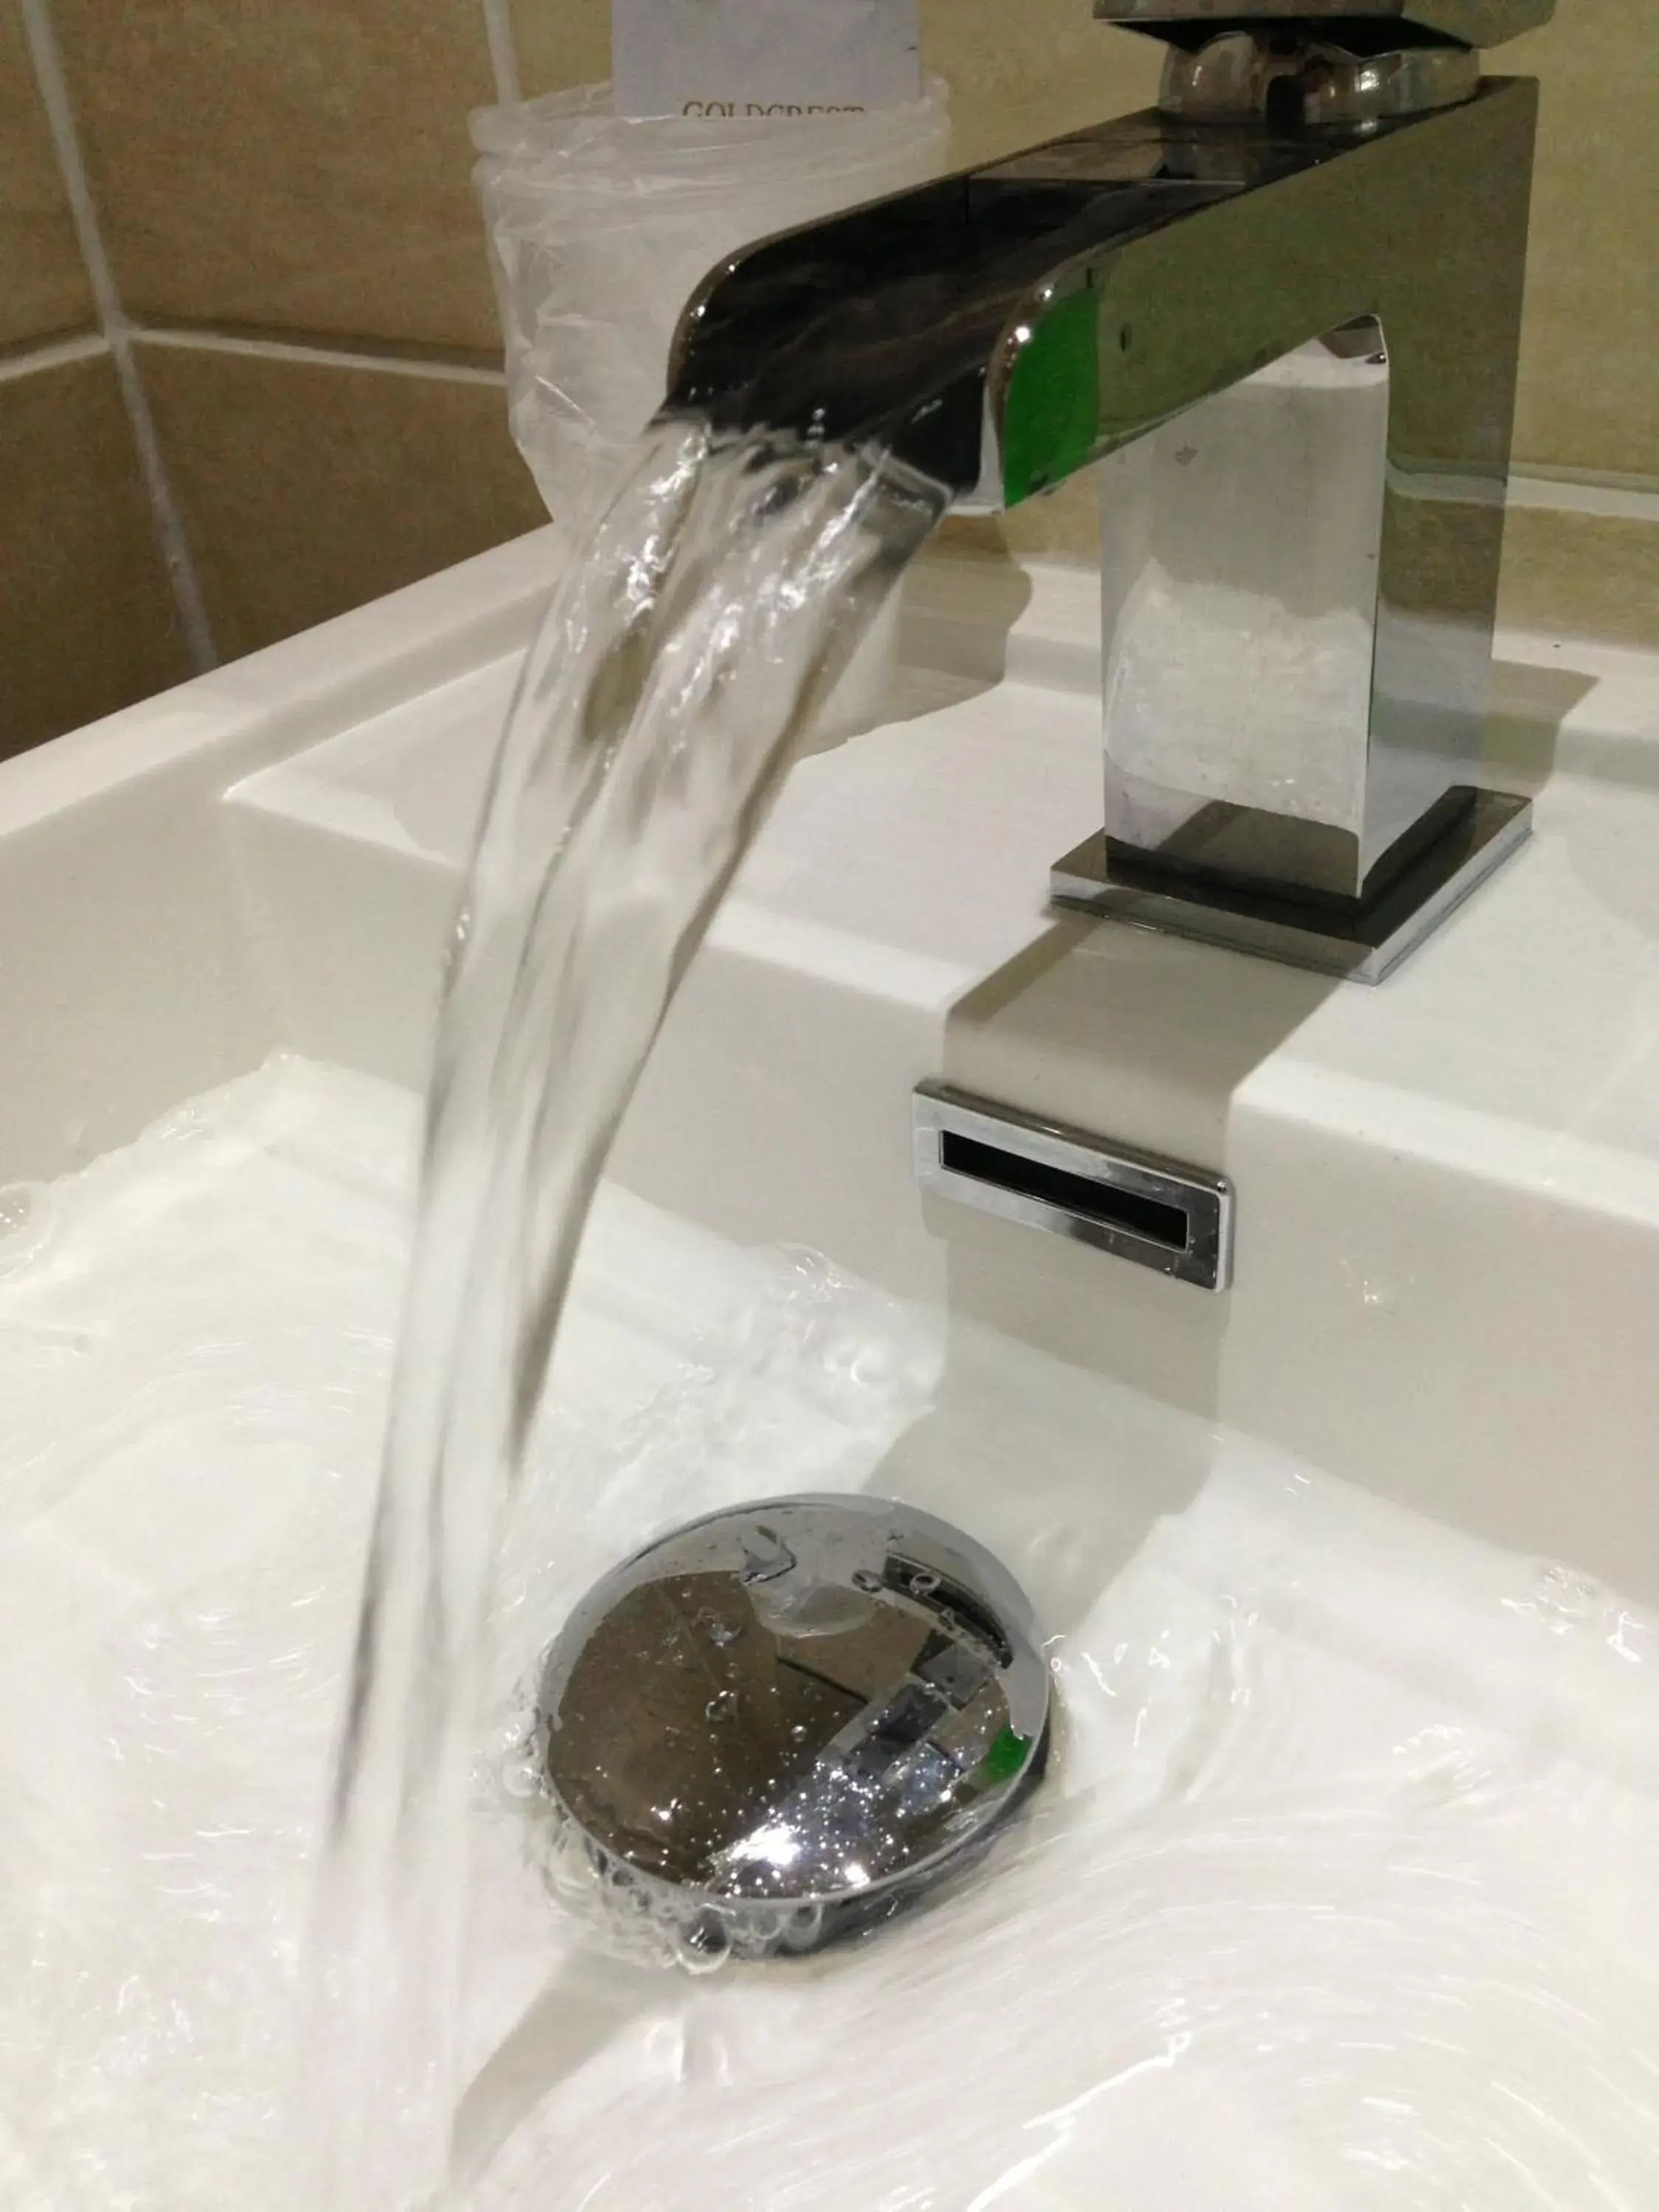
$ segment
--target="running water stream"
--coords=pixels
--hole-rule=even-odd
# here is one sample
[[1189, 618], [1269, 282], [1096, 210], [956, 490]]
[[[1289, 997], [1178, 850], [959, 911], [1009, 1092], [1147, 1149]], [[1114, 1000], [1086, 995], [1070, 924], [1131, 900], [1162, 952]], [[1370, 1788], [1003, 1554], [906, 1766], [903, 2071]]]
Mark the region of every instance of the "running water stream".
[[874, 449], [806, 445], [769, 436], [721, 442], [697, 419], [655, 428], [562, 585], [528, 660], [502, 743], [456, 945], [429, 1100], [422, 1201], [318, 1914], [316, 2081], [324, 2137], [324, 2200], [340, 2212], [400, 2212], [442, 2190], [451, 2123], [468, 1873], [466, 1820], [497, 1550], [538, 1404], [582, 1228], [611, 1142], [665, 1012], [805, 730], [947, 505], [947, 494]]

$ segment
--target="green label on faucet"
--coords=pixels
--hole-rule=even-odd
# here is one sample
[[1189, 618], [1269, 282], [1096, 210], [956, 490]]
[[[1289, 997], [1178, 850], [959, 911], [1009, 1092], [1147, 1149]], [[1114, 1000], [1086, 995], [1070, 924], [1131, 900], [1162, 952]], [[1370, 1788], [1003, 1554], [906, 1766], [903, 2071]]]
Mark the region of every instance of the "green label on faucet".
[[1010, 1780], [1018, 1776], [1024, 1767], [1031, 1748], [1031, 1739], [1020, 1735], [1010, 1725], [1005, 1725], [981, 1761], [978, 1778], [988, 1785]]
[[1058, 484], [1094, 459], [1098, 439], [1100, 296], [1087, 287], [1054, 303], [1034, 325], [1015, 362], [1009, 385], [1004, 429], [1004, 496], [1010, 507]]

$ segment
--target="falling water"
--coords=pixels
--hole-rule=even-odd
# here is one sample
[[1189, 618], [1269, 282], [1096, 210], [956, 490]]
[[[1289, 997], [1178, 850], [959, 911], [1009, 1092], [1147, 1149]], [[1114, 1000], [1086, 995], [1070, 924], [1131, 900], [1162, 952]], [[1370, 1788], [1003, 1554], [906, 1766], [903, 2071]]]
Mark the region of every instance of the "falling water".
[[431, 2199], [447, 2166], [467, 1883], [466, 1808], [497, 1544], [541, 1395], [578, 1242], [612, 1137], [664, 1014], [805, 727], [945, 507], [946, 494], [878, 452], [761, 437], [721, 442], [698, 420], [655, 428], [562, 585], [529, 658], [501, 750], [456, 945], [429, 1101], [422, 1203], [319, 1904], [316, 2057], [325, 2142], [325, 2200], [344, 2212], [386, 2212]]

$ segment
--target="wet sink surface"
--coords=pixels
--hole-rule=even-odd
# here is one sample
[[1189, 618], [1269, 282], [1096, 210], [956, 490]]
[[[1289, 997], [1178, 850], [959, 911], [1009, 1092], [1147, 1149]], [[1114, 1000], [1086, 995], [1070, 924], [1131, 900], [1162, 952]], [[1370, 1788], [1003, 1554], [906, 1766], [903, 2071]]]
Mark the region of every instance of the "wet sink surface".
[[[1403, 2174], [1426, 2206], [1499, 2205], [1521, 2172], [1540, 2205], [1639, 2200], [1659, 2172], [1657, 1923], [1645, 1871], [1659, 1843], [1659, 1623], [1568, 1566], [1486, 1548], [1265, 1449], [938, 1310], [902, 1305], [801, 1250], [744, 1250], [614, 1189], [601, 1202], [526, 1500], [504, 1560], [504, 1639], [475, 1808], [479, 1902], [469, 2044], [479, 2071], [460, 2126], [477, 2212], [546, 2203], [550, 2176], [577, 2202], [630, 2212], [913, 2202], [1085, 2212], [1108, 2195], [1164, 2212], [1396, 2205]], [[0, 1255], [8, 1465], [0, 1485], [0, 1754], [15, 1806], [0, 1945], [14, 1965], [0, 2021], [0, 2168], [21, 2203], [93, 2171], [146, 2209], [307, 2204], [278, 2099], [328, 1742], [349, 1645], [409, 1216], [416, 1102], [363, 1078], [287, 1060], [211, 1097], [56, 1191]], [[523, 1752], [542, 1645], [581, 1589], [657, 1528], [777, 1491], [872, 1488], [949, 1516], [998, 1553], [1033, 1595], [1061, 1714], [1051, 1772], [1024, 1818], [966, 1883], [878, 1938], [809, 1960], [690, 1977], [613, 1919], [555, 1857]]]
[[[623, 1130], [548, 1444], [584, 1511], [526, 1531], [515, 1620], [528, 1635], [649, 1530], [706, 1506], [790, 1488], [889, 1486], [976, 1534], [1026, 1582], [1050, 1632], [1066, 1719], [1051, 1785], [991, 1878], [864, 1951], [694, 1984], [614, 1958], [542, 1895], [509, 1759], [480, 1799], [490, 1893], [474, 2024], [479, 2056], [514, 2033], [467, 2107], [465, 2143], [501, 2156], [482, 2203], [544, 2203], [548, 2168], [589, 2208], [908, 2204], [1091, 2212], [1105, 2185], [1152, 2212], [1367, 2204], [1512, 2205], [1519, 2161], [1547, 2206], [1654, 2197], [1653, 1640], [1659, 1561], [1656, 1054], [1659, 1054], [1659, 664], [1568, 642], [1504, 641], [1500, 772], [1539, 793], [1534, 843], [1382, 991], [1343, 991], [1253, 961], [1046, 913], [1047, 867], [1099, 818], [1091, 585], [1061, 571], [1021, 582], [950, 568], [927, 578], [927, 645], [893, 722], [803, 761], [684, 992]], [[348, 1632], [407, 1219], [407, 1151], [471, 817], [547, 560], [534, 546], [501, 553], [0, 770], [0, 1026], [28, 1042], [0, 1100], [0, 1178], [45, 1182], [130, 1141], [159, 1113], [291, 1052], [336, 1068], [271, 1153], [179, 1137], [177, 1208], [124, 1200], [104, 1290], [78, 1310], [74, 1273], [0, 1273], [11, 1460], [0, 1511], [0, 1714], [17, 1816], [5, 1847], [6, 1950], [17, 1963], [51, 1926], [42, 1976], [9, 1975], [0, 2195], [99, 2145], [141, 2206], [274, 2205], [270, 1983], [287, 1972], [339, 1641]], [[1239, 1193], [1236, 1289], [1218, 1298], [917, 1194], [909, 1151], [911, 1090], [939, 1079], [1230, 1176]], [[153, 1289], [185, 1235], [201, 1237], [198, 1290], [168, 1317]], [[241, 2151], [191, 2163], [211, 2127], [240, 2129]]]

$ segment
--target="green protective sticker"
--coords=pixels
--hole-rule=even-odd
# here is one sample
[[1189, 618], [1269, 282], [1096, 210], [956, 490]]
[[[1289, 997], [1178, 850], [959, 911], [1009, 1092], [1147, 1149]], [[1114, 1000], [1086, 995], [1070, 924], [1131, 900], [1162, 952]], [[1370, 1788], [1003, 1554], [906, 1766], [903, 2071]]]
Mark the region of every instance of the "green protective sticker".
[[1000, 1783], [1015, 1778], [1024, 1765], [1031, 1747], [1031, 1739], [1021, 1735], [1010, 1725], [1005, 1725], [981, 1761], [980, 1772], [988, 1783]]
[[1099, 434], [1099, 344], [1100, 295], [1090, 286], [1056, 302], [1035, 325], [1015, 363], [1006, 400], [1004, 439], [1004, 497], [1010, 507], [1060, 483], [1094, 459]]

